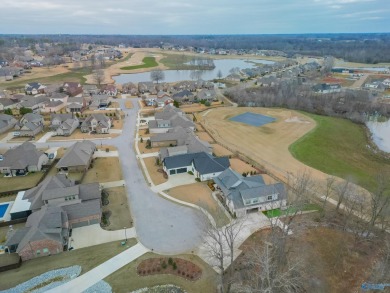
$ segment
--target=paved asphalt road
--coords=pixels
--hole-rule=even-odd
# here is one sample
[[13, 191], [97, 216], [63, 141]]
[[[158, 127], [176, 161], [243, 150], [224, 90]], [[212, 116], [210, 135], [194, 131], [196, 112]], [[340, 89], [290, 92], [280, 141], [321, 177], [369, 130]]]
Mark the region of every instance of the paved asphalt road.
[[[127, 109], [124, 106], [125, 99], [118, 100], [124, 112], [129, 115], [125, 118], [122, 135], [109, 140], [95, 140], [96, 144], [102, 143], [116, 146], [118, 150], [124, 178], [127, 186], [128, 198], [132, 216], [135, 226], [139, 241], [149, 249], [162, 254], [176, 254], [186, 252], [190, 252], [196, 248], [202, 241], [202, 235], [199, 223], [202, 216], [200, 212], [194, 209], [176, 204], [161, 197], [152, 191], [146, 183], [141, 170], [138, 165], [134, 149], [134, 142], [136, 126], [137, 113], [139, 109], [138, 103], [133, 103], [135, 108]], [[60, 142], [36, 143], [37, 147], [66, 147], [74, 143], [74, 141]], [[18, 144], [0, 143], [0, 148], [7, 149]]]

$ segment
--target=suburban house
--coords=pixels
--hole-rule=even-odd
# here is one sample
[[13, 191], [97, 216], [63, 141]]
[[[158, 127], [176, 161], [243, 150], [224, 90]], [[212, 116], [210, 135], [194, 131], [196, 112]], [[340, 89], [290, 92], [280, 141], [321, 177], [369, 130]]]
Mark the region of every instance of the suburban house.
[[59, 136], [70, 136], [79, 125], [79, 119], [72, 114], [52, 114], [51, 117], [51, 123], [50, 128]]
[[94, 95], [98, 94], [99, 90], [96, 85], [89, 85], [85, 84], [84, 86], [83, 84], [83, 94], [88, 96], [90, 95]]
[[112, 123], [110, 118], [103, 114], [92, 114], [89, 116], [82, 122], [81, 127], [81, 132], [95, 132], [99, 134], [102, 134], [109, 133], [109, 129], [111, 128]]
[[170, 129], [180, 126], [185, 129], [188, 128], [194, 131], [195, 129], [195, 124], [188, 118], [185, 115], [181, 110], [175, 107], [168, 103], [163, 109], [163, 111], [155, 113], [155, 120], [148, 121], [148, 126], [150, 133], [166, 133]]
[[80, 83], [74, 82], [64, 82], [63, 86], [62, 87], [63, 91], [69, 95], [70, 97], [81, 96], [83, 92], [83, 88]]
[[87, 140], [77, 142], [67, 149], [67, 150], [63, 156], [56, 165], [57, 171], [76, 172], [82, 172], [88, 170], [90, 166], [92, 161], [92, 157], [96, 149], [96, 145], [92, 142]]
[[3, 111], [7, 109], [13, 109], [17, 107], [18, 103], [18, 101], [14, 99], [4, 98], [0, 98], [0, 111]]
[[325, 94], [328, 93], [337, 93], [341, 92], [341, 85], [339, 84], [335, 84], [321, 83], [323, 84], [319, 84], [315, 86], [314, 87], [314, 91], [317, 93]]
[[183, 173], [192, 172], [196, 178], [198, 178], [202, 181], [208, 180], [212, 179], [220, 174], [230, 166], [229, 157], [214, 157], [208, 153], [202, 152], [197, 153], [193, 153], [177, 155], [166, 157], [163, 161], [163, 168], [166, 173], [170, 176]]
[[117, 95], [118, 91], [115, 85], [111, 84], [103, 85], [100, 91], [99, 94], [111, 96], [109, 97], [115, 97]]
[[77, 185], [64, 174], [58, 174], [55, 176], [50, 176], [46, 178], [37, 186], [26, 191], [19, 192], [11, 210], [11, 219], [16, 219], [28, 215], [27, 221], [25, 227], [13, 231], [6, 241], [6, 248], [10, 253], [17, 252], [23, 261], [37, 257], [56, 254], [68, 249], [71, 244], [69, 241], [70, 230], [74, 228], [100, 223], [101, 217], [101, 191], [98, 183], [81, 184]]
[[240, 82], [242, 78], [242, 76], [238, 74], [234, 73], [232, 74], [231, 74], [225, 77], [225, 80], [230, 81], [236, 82]]
[[61, 102], [66, 104], [68, 100], [69, 96], [65, 93], [61, 93], [55, 92], [56, 93], [52, 93], [49, 97], [50, 101], [61, 101]]
[[39, 113], [41, 110], [45, 108], [45, 104], [49, 101], [49, 98], [43, 95], [38, 96], [32, 97], [26, 96], [22, 97], [18, 106], [20, 108], [22, 107], [30, 109], [35, 113]]
[[4, 133], [13, 128], [16, 124], [18, 122], [13, 116], [5, 114], [0, 114], [0, 134]]
[[29, 83], [25, 85], [25, 93], [29, 95], [44, 94], [45, 92], [46, 86], [43, 85], [39, 83], [35, 82], [31, 83]]
[[29, 142], [24, 142], [24, 143], [14, 148], [7, 150], [2, 157], [0, 161], [0, 172], [9, 176], [21, 176], [25, 175], [29, 172], [34, 172], [42, 170], [42, 165], [48, 164], [48, 159], [47, 155], [43, 152], [38, 150], [35, 145]]
[[215, 90], [214, 89], [210, 90], [206, 89], [201, 89], [196, 95], [196, 99], [200, 101], [204, 100], [209, 102], [216, 101], [217, 99], [217, 95]]
[[271, 210], [277, 208], [284, 208], [286, 205], [286, 194], [284, 186], [282, 183], [270, 184], [269, 185], [265, 184], [264, 179], [259, 175], [245, 177], [233, 170], [229, 168], [213, 179], [214, 180], [217, 192], [224, 200], [231, 213], [236, 215], [237, 217], [241, 217], [249, 212], [253, 212]]
[[109, 99], [111, 98], [107, 95], [92, 95], [91, 100], [89, 107], [90, 110], [103, 110], [107, 108], [109, 104]]
[[147, 92], [153, 94], [157, 94], [157, 89], [156, 91], [155, 84], [152, 82], [139, 82], [138, 85], [138, 92], [142, 94], [147, 93]]
[[365, 82], [364, 88], [366, 89], [380, 91], [385, 91], [387, 87], [383, 82], [379, 81], [372, 81], [374, 82], [366, 83]]
[[26, 136], [33, 137], [42, 131], [43, 131], [44, 124], [44, 120], [42, 116], [38, 114], [30, 113], [26, 113], [21, 119], [15, 126], [14, 136]]
[[172, 95], [172, 99], [175, 101], [183, 103], [193, 102], [194, 98], [194, 94], [190, 91], [186, 89]]
[[388, 78], [384, 80], [383, 79], [382, 83], [386, 88], [390, 88], [390, 78]]
[[79, 112], [80, 114], [87, 106], [87, 102], [85, 98], [83, 97], [69, 97], [67, 101], [67, 106], [66, 108], [67, 112], [75, 113]]
[[277, 85], [281, 82], [280, 81], [277, 77], [273, 76], [269, 76], [267, 77], [262, 77], [257, 79], [257, 85], [265, 87], [272, 87]]

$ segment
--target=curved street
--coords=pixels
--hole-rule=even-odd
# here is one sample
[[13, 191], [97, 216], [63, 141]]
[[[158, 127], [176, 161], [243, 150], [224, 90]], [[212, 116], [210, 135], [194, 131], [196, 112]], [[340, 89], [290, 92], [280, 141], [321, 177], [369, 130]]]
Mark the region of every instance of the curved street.
[[[112, 139], [94, 140], [97, 144], [101, 143], [117, 147], [121, 164], [123, 176], [127, 186], [127, 194], [132, 216], [138, 239], [145, 247], [155, 252], [163, 254], [176, 254], [193, 251], [202, 242], [202, 232], [200, 226], [202, 214], [198, 211], [189, 207], [179, 205], [163, 198], [152, 191], [144, 178], [142, 171], [139, 166], [137, 160], [134, 147], [134, 142], [136, 134], [136, 124], [139, 107], [138, 103], [133, 103], [133, 109], [126, 109], [124, 105], [126, 99], [117, 99], [126, 116], [124, 122], [122, 135]], [[65, 141], [63, 142], [56, 142], [34, 143], [39, 147], [66, 147], [74, 143], [74, 141]], [[19, 144], [13, 143], [0, 143], [0, 148], [7, 149]], [[129, 99], [134, 102], [137, 99]]]

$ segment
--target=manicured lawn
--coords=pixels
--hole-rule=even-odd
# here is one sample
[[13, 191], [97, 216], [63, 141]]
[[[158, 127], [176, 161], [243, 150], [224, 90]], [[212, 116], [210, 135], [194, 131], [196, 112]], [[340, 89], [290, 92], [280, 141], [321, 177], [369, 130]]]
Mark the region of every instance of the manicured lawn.
[[63, 73], [51, 76], [36, 78], [19, 81], [17, 80], [7, 83], [7, 89], [18, 88], [25, 85], [26, 83], [35, 82], [40, 82], [44, 84], [63, 83], [64, 81], [75, 82], [79, 82], [83, 84], [84, 84], [86, 80], [83, 76], [91, 73], [91, 69], [89, 68], [81, 68], [77, 69], [71, 69], [71, 71], [66, 73]]
[[22, 189], [28, 189], [36, 186], [37, 184], [44, 174], [43, 172], [37, 172], [33, 173], [29, 173], [29, 174], [25, 176], [11, 177], [4, 177], [2, 174], [0, 177], [0, 192], [10, 191]]
[[[278, 209], [275, 209], [267, 211], [263, 211], [263, 214], [267, 216], [268, 218], [272, 218], [290, 214], [290, 215], [297, 211], [296, 210], [295, 208], [288, 208], [285, 210], [281, 210], [280, 208], [276, 208]], [[316, 211], [320, 210], [320, 207], [318, 205], [314, 204], [307, 204], [303, 209], [303, 211], [311, 211], [316, 210]]]
[[89, 169], [83, 180], [83, 184], [87, 183], [98, 182], [100, 183], [105, 182], [118, 181], [123, 179], [122, 175], [121, 166], [119, 162], [119, 157], [99, 157], [93, 160], [93, 168]]
[[120, 241], [117, 241], [108, 243], [60, 253], [60, 254], [42, 257], [24, 262], [20, 268], [7, 271], [0, 274], [0, 290], [7, 289], [41, 274], [54, 269], [68, 267], [74, 265], [80, 265], [82, 268], [82, 274], [88, 271], [127, 249], [127, 246], [133, 246], [138, 242], [134, 239], [128, 239], [128, 245], [125, 247], [121, 246]]
[[194, 67], [188, 64], [184, 64], [190, 62], [194, 57], [194, 56], [174, 54], [165, 54], [165, 57], [160, 60], [161, 63], [168, 67], [172, 69], [181, 70], [189, 69], [193, 69]]
[[157, 285], [172, 284], [179, 286], [187, 292], [216, 292], [217, 274], [212, 268], [202, 261], [199, 257], [192, 255], [176, 255], [171, 257], [179, 257], [183, 259], [191, 261], [202, 269], [202, 275], [200, 279], [196, 281], [189, 281], [177, 276], [165, 274], [158, 275], [140, 276], [137, 273], [136, 268], [141, 261], [152, 257], [160, 257], [162, 256], [152, 253], [148, 253], [143, 255], [139, 258], [115, 272], [106, 278], [104, 280], [112, 286], [114, 292], [130, 292], [137, 289], [147, 287], [152, 287]]
[[356, 124], [344, 119], [322, 116], [311, 114], [305, 114], [317, 122], [317, 127], [290, 146], [289, 149], [294, 157], [304, 163], [323, 172], [340, 177], [345, 179], [349, 179], [367, 189], [371, 191], [375, 189], [376, 183], [376, 174], [386, 171], [390, 172], [390, 160], [386, 159], [379, 155], [374, 153], [367, 147], [369, 143], [364, 126]]
[[144, 68], [149, 68], [158, 66], [158, 64], [155, 59], [154, 57], [146, 57], [141, 61], [145, 64], [130, 66], [122, 67], [119, 69], [126, 70], [132, 70]]
[[125, 227], [129, 228], [133, 226], [132, 224], [133, 222], [131, 216], [126, 194], [126, 187], [113, 187], [115, 188], [110, 188], [104, 189], [108, 192], [109, 196], [108, 195], [109, 204], [103, 207], [103, 211], [110, 211], [111, 213], [109, 219], [110, 225], [103, 228], [108, 231], [122, 229]]

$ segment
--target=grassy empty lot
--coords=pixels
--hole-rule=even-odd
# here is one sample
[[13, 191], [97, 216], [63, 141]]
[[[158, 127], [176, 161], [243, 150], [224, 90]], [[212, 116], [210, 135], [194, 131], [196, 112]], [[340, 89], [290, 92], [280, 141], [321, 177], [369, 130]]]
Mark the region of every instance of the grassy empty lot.
[[121, 166], [119, 162], [119, 157], [101, 157], [94, 159], [93, 168], [89, 169], [85, 177], [84, 178], [82, 183], [101, 182], [105, 182], [118, 181], [123, 179], [122, 175]]
[[148, 157], [150, 158], [145, 158], [143, 159], [147, 168], [149, 174], [153, 183], [153, 184], [158, 185], [163, 183], [167, 181], [169, 179], [164, 178], [163, 174], [162, 172], [158, 172], [159, 169], [162, 169], [162, 166], [160, 166], [156, 165], [156, 157]]
[[237, 158], [233, 158], [229, 160], [231, 165], [231, 168], [237, 172], [241, 174], [245, 172], [258, 171], [250, 165], [241, 160]]
[[[8, 289], [50, 270], [68, 267], [74, 265], [80, 265], [82, 268], [82, 274], [92, 269], [98, 265], [106, 261], [116, 255], [128, 248], [121, 246], [120, 241], [108, 243], [85, 248], [64, 252], [56, 255], [46, 256], [24, 262], [20, 268], [7, 271], [0, 274], [0, 290]], [[128, 246], [132, 246], [137, 243], [135, 239], [128, 239]]]
[[128, 204], [126, 192], [126, 187], [113, 187], [115, 188], [110, 188], [104, 189], [108, 192], [109, 196], [108, 195], [109, 204], [103, 207], [103, 211], [110, 211], [111, 213], [109, 219], [110, 225], [103, 229], [110, 230], [116, 230], [123, 229], [123, 227], [129, 228], [133, 226], [130, 211]]
[[317, 127], [312, 131], [300, 139], [290, 146], [290, 150], [294, 157], [306, 164], [323, 172], [346, 179], [350, 178], [354, 182], [369, 190], [374, 190], [376, 185], [376, 176], [379, 172], [390, 171], [390, 161], [385, 159], [381, 156], [373, 153], [367, 146], [369, 143], [366, 136], [365, 127], [343, 119], [308, 114], [306, 114], [317, 122]]
[[132, 70], [144, 68], [149, 68], [158, 66], [158, 64], [156, 61], [155, 57], [144, 57], [142, 61], [143, 63], [143, 64], [131, 66], [122, 67], [119, 69], [124, 70]]
[[200, 139], [204, 141], [209, 142], [209, 143], [214, 142], [213, 138], [206, 132], [196, 132], [196, 134], [199, 138]]
[[11, 177], [6, 178], [2, 175], [0, 175], [0, 192], [10, 191], [15, 190], [24, 189], [28, 189], [36, 186], [39, 180], [44, 176], [44, 172], [36, 172], [34, 173], [29, 173], [29, 174], [25, 176]]
[[222, 146], [218, 144], [211, 144], [211, 145], [213, 148], [213, 152], [217, 157], [224, 156], [229, 156], [233, 155], [233, 153]]
[[154, 257], [159, 257], [161, 256], [153, 253], [146, 253], [131, 263], [123, 267], [106, 278], [104, 280], [108, 282], [112, 287], [114, 292], [128, 292], [145, 287], [150, 287], [158, 285], [171, 284], [177, 285], [187, 292], [216, 292], [217, 273], [198, 257], [193, 255], [176, 255], [171, 257], [178, 257], [192, 262], [199, 266], [202, 270], [202, 275], [200, 279], [196, 281], [189, 281], [177, 276], [160, 274], [160, 275], [138, 276], [136, 269], [138, 265], [142, 260]]
[[229, 219], [228, 219], [212, 196], [210, 188], [204, 183], [194, 183], [192, 184], [184, 185], [173, 188], [164, 192], [177, 199], [194, 204], [206, 209], [213, 217], [215, 219], [217, 226], [221, 227], [229, 223]]

